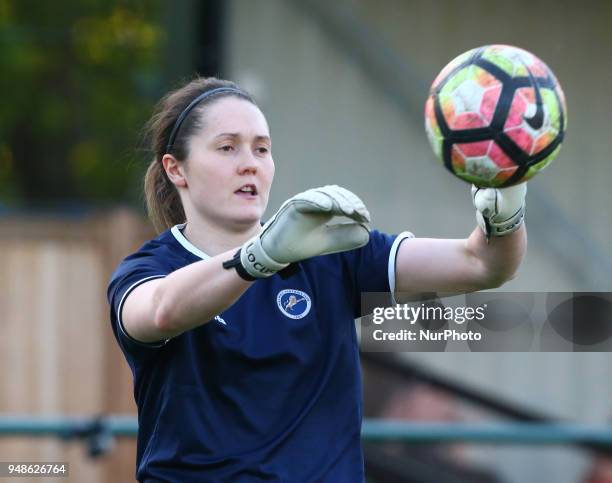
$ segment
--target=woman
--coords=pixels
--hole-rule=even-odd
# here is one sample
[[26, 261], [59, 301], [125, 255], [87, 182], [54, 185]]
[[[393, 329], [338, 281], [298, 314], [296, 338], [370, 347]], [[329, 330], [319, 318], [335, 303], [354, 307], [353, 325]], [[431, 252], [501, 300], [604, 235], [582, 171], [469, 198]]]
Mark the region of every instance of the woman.
[[[112, 277], [108, 292], [113, 330], [133, 372], [139, 418], [137, 473], [138, 481], [203, 482], [363, 482], [363, 463], [360, 443], [361, 387], [354, 318], [359, 316], [361, 292], [470, 291], [498, 285], [512, 277], [523, 256], [526, 243], [523, 215], [524, 188], [504, 190], [473, 190], [482, 230], [477, 227], [467, 240], [415, 239], [407, 232], [395, 237], [369, 230], [369, 213], [357, 195], [334, 185], [306, 191], [288, 200], [263, 228], [260, 222], [266, 207], [274, 173], [269, 130], [264, 116], [248, 93], [228, 81], [198, 78], [164, 98], [151, 122], [154, 157], [146, 175], [145, 188], [150, 217], [161, 234], [122, 262]], [[325, 225], [333, 216], [343, 217], [345, 224]]]

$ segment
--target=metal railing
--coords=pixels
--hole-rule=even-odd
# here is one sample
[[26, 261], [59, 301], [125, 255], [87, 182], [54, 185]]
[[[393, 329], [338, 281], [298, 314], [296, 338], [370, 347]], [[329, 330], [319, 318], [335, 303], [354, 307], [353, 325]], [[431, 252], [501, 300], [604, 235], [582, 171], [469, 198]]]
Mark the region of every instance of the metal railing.
[[[585, 443], [612, 444], [612, 426], [591, 425], [572, 423], [518, 423], [514, 422], [502, 423], [435, 423], [407, 422], [403, 420], [375, 419], [365, 419], [362, 426], [362, 439], [367, 442], [396, 441], [417, 444], [433, 444], [461, 442], [496, 444], [550, 444], [555, 445]], [[116, 437], [135, 437], [139, 428], [136, 416], [115, 414], [101, 417], [73, 417], [55, 416], [41, 417], [18, 415], [0, 415], [0, 437], [56, 437], [63, 440]]]

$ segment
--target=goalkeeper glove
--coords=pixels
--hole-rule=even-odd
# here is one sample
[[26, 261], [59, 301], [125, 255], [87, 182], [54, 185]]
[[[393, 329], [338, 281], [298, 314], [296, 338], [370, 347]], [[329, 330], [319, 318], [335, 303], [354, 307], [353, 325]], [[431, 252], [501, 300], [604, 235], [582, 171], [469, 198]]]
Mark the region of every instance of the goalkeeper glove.
[[[235, 268], [241, 277], [248, 280], [268, 277], [285, 268], [291, 263], [315, 256], [345, 251], [361, 247], [368, 243], [370, 215], [362, 201], [353, 193], [339, 186], [331, 185], [305, 191], [285, 201], [278, 211], [263, 227], [260, 233], [246, 242], [231, 260], [222, 264], [226, 268]], [[327, 225], [334, 215], [350, 219], [349, 223]]]
[[525, 204], [525, 199], [527, 188], [525, 182], [517, 185], [506, 188], [479, 188], [473, 185], [471, 190], [473, 202], [476, 209], [476, 217], [478, 224], [488, 238], [492, 236], [505, 236], [519, 229], [524, 220]]

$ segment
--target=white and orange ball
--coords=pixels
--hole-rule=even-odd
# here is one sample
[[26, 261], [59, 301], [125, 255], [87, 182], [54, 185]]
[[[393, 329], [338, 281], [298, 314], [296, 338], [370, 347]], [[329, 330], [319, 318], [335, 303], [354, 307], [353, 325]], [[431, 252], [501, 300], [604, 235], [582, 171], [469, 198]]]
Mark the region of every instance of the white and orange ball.
[[470, 50], [451, 61], [434, 80], [425, 107], [425, 125], [428, 138], [436, 156], [442, 161], [447, 169], [460, 178], [481, 187], [506, 187], [526, 181], [548, 166], [559, 152], [567, 124], [567, 112], [564, 94], [554, 74], [542, 61], [532, 54], [519, 48], [505, 45], [491, 45]]

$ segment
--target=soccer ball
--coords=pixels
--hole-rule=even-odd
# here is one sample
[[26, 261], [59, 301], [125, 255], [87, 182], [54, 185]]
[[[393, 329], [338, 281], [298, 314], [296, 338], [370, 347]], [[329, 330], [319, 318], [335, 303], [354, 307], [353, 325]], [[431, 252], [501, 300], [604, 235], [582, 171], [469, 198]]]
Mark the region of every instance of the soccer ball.
[[447, 169], [460, 178], [479, 187], [506, 187], [526, 181], [546, 167], [557, 156], [563, 139], [567, 121], [566, 103], [562, 89], [551, 70], [537, 57], [522, 49], [505, 45], [490, 45], [468, 51], [451, 61], [434, 80], [425, 107], [425, 125], [428, 138], [436, 156], [442, 161]]

